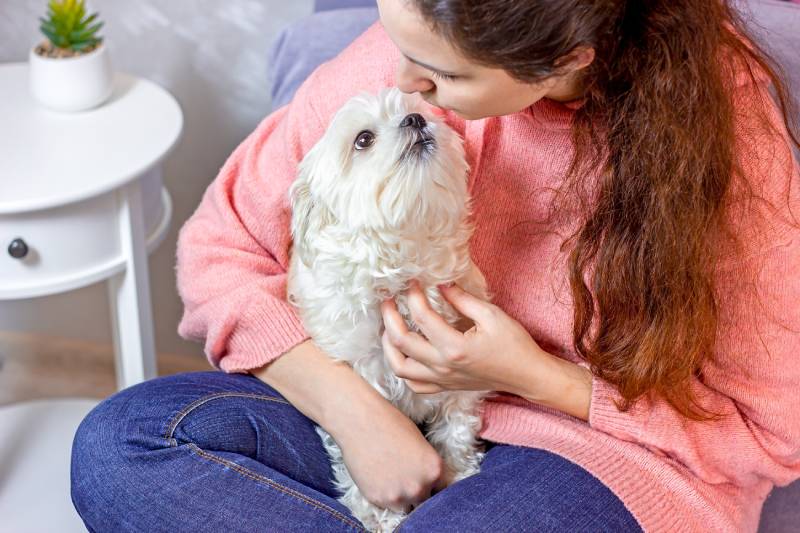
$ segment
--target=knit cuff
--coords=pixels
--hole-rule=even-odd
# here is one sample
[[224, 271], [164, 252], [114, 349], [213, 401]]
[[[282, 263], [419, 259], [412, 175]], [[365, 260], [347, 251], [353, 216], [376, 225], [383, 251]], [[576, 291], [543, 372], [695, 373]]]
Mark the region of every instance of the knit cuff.
[[306, 332], [294, 308], [287, 302], [274, 298], [266, 298], [256, 306], [244, 311], [235, 329], [228, 338], [227, 351], [216, 366], [226, 373], [247, 373], [251, 370], [259, 368], [276, 359], [300, 343], [310, 338]]
[[[640, 437], [646, 417], [643, 401], [637, 403], [627, 412], [620, 411], [615, 404], [615, 400], [619, 402], [622, 398], [617, 389], [611, 384], [595, 375], [592, 376], [592, 386], [591, 399], [588, 422], [591, 427], [625, 441], [640, 442]], [[582, 362], [578, 365], [589, 368], [588, 363]]]

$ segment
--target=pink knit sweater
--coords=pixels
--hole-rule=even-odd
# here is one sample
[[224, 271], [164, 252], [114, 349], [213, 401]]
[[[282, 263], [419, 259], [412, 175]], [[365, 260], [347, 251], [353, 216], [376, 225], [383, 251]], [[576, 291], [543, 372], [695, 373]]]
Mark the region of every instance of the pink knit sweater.
[[[749, 257], [760, 261], [759, 287], [764, 309], [746, 300], [738, 288], [740, 262], [720, 267], [723, 294], [716, 362], [704, 369], [705, 384], [692, 383], [704, 406], [730, 414], [718, 422], [698, 423], [685, 419], [665, 402], [639, 402], [630, 412], [620, 412], [613, 403], [618, 394], [607, 382], [594, 378], [589, 423], [506, 393], [485, 403], [483, 435], [486, 439], [550, 450], [586, 468], [617, 494], [647, 531], [756, 531], [762, 504], [774, 484], [786, 485], [800, 475], [800, 231], [774, 217], [767, 233], [758, 238], [745, 217], [739, 229], [751, 243]], [[290, 214], [286, 192], [296, 173], [297, 163], [322, 134], [335, 111], [358, 90], [374, 91], [393, 84], [398, 52], [378, 22], [335, 59], [318, 68], [297, 92], [292, 103], [272, 112], [232, 154], [179, 234], [177, 265], [178, 288], [186, 309], [178, 331], [186, 339], [204, 340], [209, 363], [226, 372], [247, 372], [277, 358], [308, 337], [285, 296]], [[580, 362], [571, 345], [573, 311], [561, 241], [574, 227], [549, 227], [537, 221], [548, 203], [546, 188], [558, 185], [572, 153], [569, 125], [575, 107], [544, 99], [524, 111], [506, 116], [466, 122], [448, 113], [446, 120], [463, 135], [472, 172], [469, 187], [474, 199], [476, 230], [470, 245], [473, 258], [484, 273], [499, 307], [519, 321], [544, 349], [574, 362]], [[744, 162], [754, 185], [785, 211], [787, 197], [799, 215], [798, 173], [786, 143], [762, 140], [759, 159]], [[742, 81], [737, 88], [741, 131], [747, 130], [749, 101], [766, 87]], [[785, 188], [791, 173], [794, 188]]]

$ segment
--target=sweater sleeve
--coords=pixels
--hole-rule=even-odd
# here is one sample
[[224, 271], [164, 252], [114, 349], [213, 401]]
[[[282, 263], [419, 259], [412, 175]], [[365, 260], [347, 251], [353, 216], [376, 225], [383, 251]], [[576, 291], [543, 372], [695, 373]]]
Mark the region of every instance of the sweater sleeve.
[[184, 339], [203, 342], [207, 358], [213, 366], [226, 372], [245, 373], [269, 363], [309, 337], [295, 310], [287, 301], [286, 288], [291, 240], [291, 209], [287, 193], [301, 159], [322, 136], [334, 113], [347, 99], [361, 90], [372, 91], [390, 84], [396, 58], [381, 26], [376, 23], [338, 56], [317, 68], [298, 89], [290, 103], [267, 116], [230, 156], [204, 194], [198, 207], [179, 232], [176, 265], [177, 287], [185, 308], [177, 331]]
[[290, 207], [286, 195], [298, 162], [322, 134], [322, 126], [314, 111], [310, 96], [315, 80], [313, 74], [298, 90], [292, 102], [268, 115], [227, 159], [216, 178], [206, 190], [198, 207], [179, 232], [177, 248], [177, 289], [184, 303], [184, 313], [177, 332], [188, 340], [205, 341], [204, 350], [212, 366], [227, 372], [243, 372], [265, 365], [308, 337], [295, 311], [285, 299], [290, 239]]
[[635, 442], [678, 463], [708, 483], [731, 483], [744, 487], [766, 478], [781, 487], [800, 477], [800, 303], [800, 193], [800, 174], [776, 106], [768, 100], [770, 122], [778, 127], [780, 135], [753, 135], [762, 129], [752, 112], [767, 93], [767, 85], [762, 81], [737, 90], [737, 146], [745, 176], [755, 192], [768, 201], [743, 204], [733, 217], [735, 230], [743, 239], [744, 248], [736, 256], [724, 255], [717, 272], [718, 313], [719, 317], [714, 361], [703, 366], [703, 382], [695, 378], [690, 385], [702, 407], [725, 414], [720, 420], [699, 422], [686, 419], [664, 400], [643, 398], [628, 412], [619, 411], [614, 402], [621, 399], [614, 386], [594, 376], [589, 419], [590, 426], [626, 441]]

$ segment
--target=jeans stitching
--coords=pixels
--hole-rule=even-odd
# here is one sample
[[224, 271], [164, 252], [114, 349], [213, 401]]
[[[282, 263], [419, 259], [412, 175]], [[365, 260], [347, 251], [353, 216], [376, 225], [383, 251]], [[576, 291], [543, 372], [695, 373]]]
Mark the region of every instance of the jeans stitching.
[[225, 397], [244, 397], [258, 399], [291, 405], [288, 401], [270, 396], [247, 393], [232, 393], [218, 393], [201, 398], [193, 402], [185, 408], [177, 413], [168, 427], [164, 438], [170, 441], [171, 446], [177, 446], [177, 442], [172, 436], [177, 426], [182, 420], [186, 416], [193, 410], [209, 401]]
[[238, 464], [216, 456], [205, 451], [190, 442], [188, 445], [192, 451], [202, 457], [219, 463], [230, 468], [248, 478], [265, 483], [265, 484], [314, 507], [320, 510], [330, 513], [333, 517], [338, 519], [359, 531], [366, 531], [363, 527], [355, 523], [343, 514], [321, 502], [315, 500], [301, 493], [283, 485], [273, 480], [256, 473], [249, 469]]
[[[245, 467], [209, 453], [192, 443], [188, 443], [190, 448], [200, 456], [219, 463], [230, 468], [246, 477], [262, 482], [284, 493], [321, 510], [326, 511], [343, 522], [360, 531], [367, 531], [360, 525], [355, 523], [347, 517], [336, 510], [303, 494], [259, 474]], [[178, 443], [173, 434], [179, 423], [193, 410], [209, 401], [226, 397], [244, 397], [292, 405], [288, 401], [270, 396], [247, 393], [236, 393], [228, 392], [210, 395], [196, 400], [177, 413], [169, 425], [165, 437], [171, 447], [177, 447]]]

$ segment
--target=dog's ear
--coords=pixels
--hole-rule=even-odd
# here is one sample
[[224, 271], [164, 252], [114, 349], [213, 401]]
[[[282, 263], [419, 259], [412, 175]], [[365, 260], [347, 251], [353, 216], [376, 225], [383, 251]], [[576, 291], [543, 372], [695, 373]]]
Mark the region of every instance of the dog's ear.
[[290, 189], [290, 197], [292, 208], [292, 219], [291, 228], [293, 243], [293, 253], [297, 253], [306, 267], [311, 268], [316, 251], [313, 246], [315, 236], [327, 226], [334, 222], [334, 216], [327, 207], [315, 200], [311, 194], [307, 181], [301, 175], [292, 185]]

